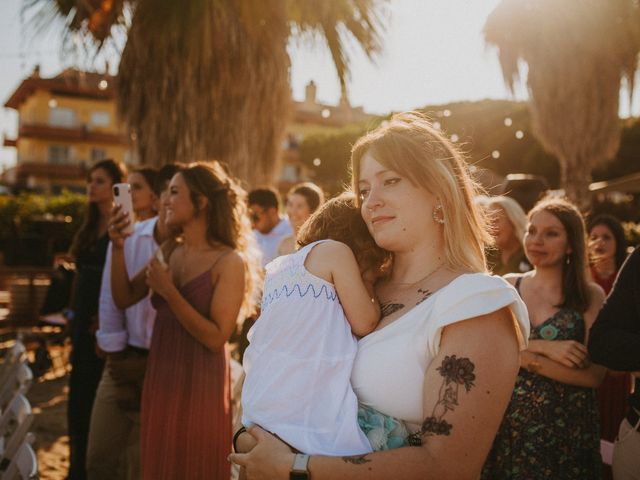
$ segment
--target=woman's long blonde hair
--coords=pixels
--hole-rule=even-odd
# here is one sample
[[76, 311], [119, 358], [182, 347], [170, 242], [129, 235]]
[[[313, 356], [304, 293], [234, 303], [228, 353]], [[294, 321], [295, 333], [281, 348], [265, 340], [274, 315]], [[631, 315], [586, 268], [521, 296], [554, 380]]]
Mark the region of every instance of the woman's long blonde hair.
[[[391, 119], [358, 140], [352, 150], [351, 161], [353, 190], [359, 195], [359, 175], [362, 159], [366, 153], [371, 154], [377, 162], [405, 177], [416, 186], [424, 188], [436, 197], [443, 208], [445, 222], [443, 226], [445, 259], [449, 268], [480, 272], [486, 272], [485, 247], [493, 244], [484, 212], [474, 203], [474, 198], [479, 192], [479, 187], [472, 179], [463, 156], [444, 135], [434, 128], [425, 116], [416, 112], [395, 114]], [[430, 211], [424, 215], [432, 216]]]

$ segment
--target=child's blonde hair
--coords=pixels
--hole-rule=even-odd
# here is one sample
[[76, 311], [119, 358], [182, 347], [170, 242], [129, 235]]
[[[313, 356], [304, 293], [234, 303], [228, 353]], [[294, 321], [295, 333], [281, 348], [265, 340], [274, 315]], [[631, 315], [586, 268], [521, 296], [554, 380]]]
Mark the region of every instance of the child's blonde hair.
[[362, 272], [369, 270], [379, 275], [383, 273], [390, 259], [390, 254], [375, 243], [361, 215], [355, 196], [352, 192], [345, 192], [329, 200], [319, 207], [301, 227], [297, 237], [297, 243], [300, 248], [319, 240], [328, 239], [339, 241], [349, 246], [354, 253]]

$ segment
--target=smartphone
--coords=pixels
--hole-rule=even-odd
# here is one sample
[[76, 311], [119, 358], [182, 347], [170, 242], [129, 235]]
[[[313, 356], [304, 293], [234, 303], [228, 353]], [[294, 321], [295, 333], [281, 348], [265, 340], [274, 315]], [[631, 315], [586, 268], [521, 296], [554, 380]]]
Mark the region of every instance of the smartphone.
[[121, 206], [122, 211], [128, 212], [130, 223], [122, 232], [129, 235], [134, 232], [134, 226], [135, 218], [132, 203], [131, 188], [129, 183], [118, 183], [113, 185], [113, 191], [114, 201], [116, 204]]

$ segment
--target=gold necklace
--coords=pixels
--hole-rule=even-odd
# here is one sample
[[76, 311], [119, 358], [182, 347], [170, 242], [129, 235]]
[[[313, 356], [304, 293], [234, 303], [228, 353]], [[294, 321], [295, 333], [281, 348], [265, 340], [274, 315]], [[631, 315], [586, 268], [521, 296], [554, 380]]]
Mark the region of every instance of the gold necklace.
[[444, 262], [442, 262], [425, 276], [416, 281], [412, 283], [394, 282], [390, 282], [386, 284], [388, 285], [403, 286], [403, 288], [407, 289], [415, 286], [427, 280], [444, 266]]

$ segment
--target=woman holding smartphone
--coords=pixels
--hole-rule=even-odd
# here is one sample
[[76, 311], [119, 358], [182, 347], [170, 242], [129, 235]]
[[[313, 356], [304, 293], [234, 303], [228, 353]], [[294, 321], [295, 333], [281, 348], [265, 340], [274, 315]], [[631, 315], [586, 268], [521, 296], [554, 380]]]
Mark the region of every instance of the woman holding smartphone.
[[110, 226], [110, 235], [113, 242], [112, 274], [111, 278], [113, 299], [119, 308], [125, 308], [137, 302], [153, 290], [152, 303], [157, 311], [141, 403], [141, 469], [143, 479], [200, 479], [229, 478], [230, 466], [226, 459], [230, 451], [231, 427], [230, 367], [227, 343], [241, 315], [251, 314], [254, 280], [259, 267], [251, 248], [251, 230], [244, 191], [217, 162], [192, 164], [172, 177], [166, 208], [166, 225], [182, 232], [178, 244], [163, 244], [160, 255], [131, 280], [125, 268], [123, 250], [125, 231], [131, 220], [116, 206]]
[[73, 289], [69, 318], [72, 348], [71, 359], [71, 371], [69, 383], [68, 422], [70, 453], [70, 465], [68, 479], [73, 480], [86, 478], [85, 462], [91, 413], [97, 387], [101, 377], [104, 361], [96, 355], [94, 331], [97, 327], [97, 318], [101, 280], [109, 238], [107, 234], [107, 226], [113, 199], [112, 190], [113, 185], [123, 181], [126, 175], [125, 165], [107, 158], [97, 163], [88, 171], [87, 182], [88, 210], [83, 223], [73, 240], [70, 252], [76, 263], [76, 276]]

